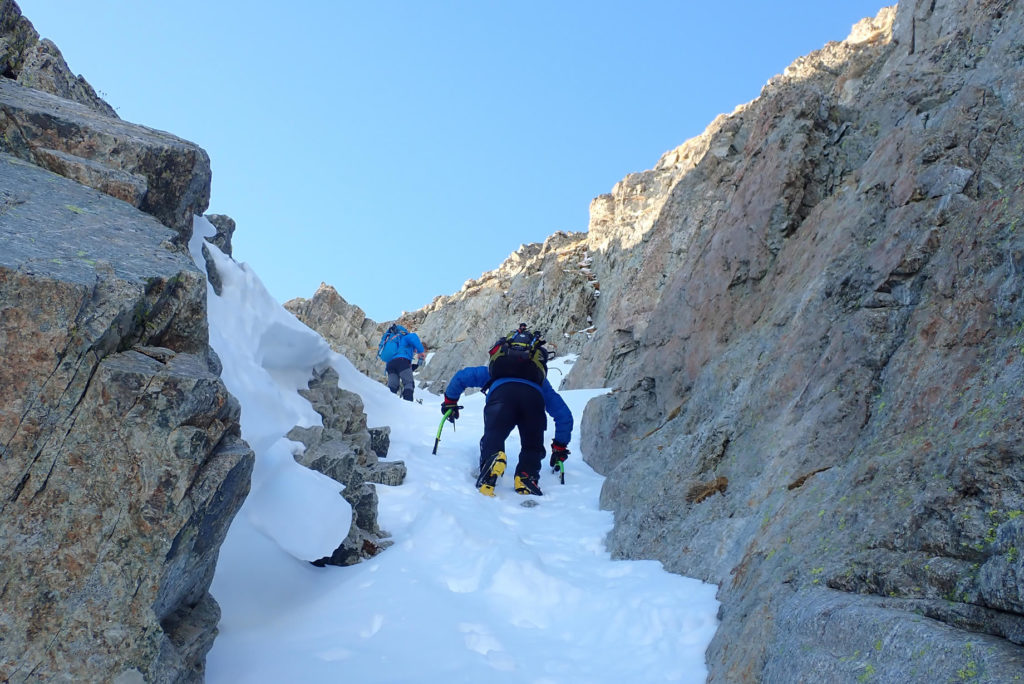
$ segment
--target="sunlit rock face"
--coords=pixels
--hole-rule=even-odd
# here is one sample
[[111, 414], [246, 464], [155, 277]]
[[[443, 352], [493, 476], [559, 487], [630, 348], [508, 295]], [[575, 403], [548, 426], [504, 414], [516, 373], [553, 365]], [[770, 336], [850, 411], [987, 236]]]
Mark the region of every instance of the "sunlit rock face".
[[[559, 232], [540, 244], [523, 245], [498, 268], [465, 283], [462, 289], [454, 295], [439, 297], [422, 310], [404, 316], [400, 321], [418, 332], [433, 355], [418, 376], [422, 387], [439, 394], [453, 375], [465, 365], [486, 365], [489, 350], [497, 338], [506, 335], [524, 321], [533, 330], [540, 330], [547, 341], [547, 348], [556, 355], [578, 352], [586, 342], [591, 312], [599, 295], [598, 285], [590, 272], [584, 234]], [[548, 377], [556, 388], [564, 379], [553, 373]]]

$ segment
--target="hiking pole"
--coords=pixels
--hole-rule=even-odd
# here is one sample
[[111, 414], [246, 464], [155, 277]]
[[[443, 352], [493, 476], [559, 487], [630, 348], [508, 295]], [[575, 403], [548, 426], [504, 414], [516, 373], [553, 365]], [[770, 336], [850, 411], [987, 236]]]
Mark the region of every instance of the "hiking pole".
[[[443, 416], [436, 434], [434, 448], [433, 446], [432, 454], [436, 455], [438, 446], [445, 421], [450, 421], [453, 425], [453, 430], [455, 429], [454, 422], [450, 417], [454, 409], [450, 408], [443, 413]], [[459, 409], [464, 408], [461, 406], [456, 407]]]

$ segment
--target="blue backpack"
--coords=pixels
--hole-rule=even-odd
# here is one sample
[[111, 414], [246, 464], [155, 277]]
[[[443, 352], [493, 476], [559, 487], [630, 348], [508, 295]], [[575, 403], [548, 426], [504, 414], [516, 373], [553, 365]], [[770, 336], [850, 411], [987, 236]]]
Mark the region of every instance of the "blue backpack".
[[388, 362], [394, 358], [397, 354], [401, 345], [402, 339], [409, 331], [405, 328], [397, 324], [392, 324], [382, 337], [378, 347], [378, 358], [384, 362]]

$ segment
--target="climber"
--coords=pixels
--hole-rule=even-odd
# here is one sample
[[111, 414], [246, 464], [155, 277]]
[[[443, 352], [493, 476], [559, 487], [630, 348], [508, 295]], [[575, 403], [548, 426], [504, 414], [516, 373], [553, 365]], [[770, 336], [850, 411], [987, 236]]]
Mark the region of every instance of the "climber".
[[458, 399], [465, 389], [478, 387], [487, 393], [484, 411], [484, 433], [480, 442], [479, 473], [476, 486], [483, 495], [494, 496], [494, 486], [506, 467], [505, 441], [514, 427], [518, 429], [521, 445], [514, 481], [515, 492], [525, 495], [543, 495], [538, 483], [541, 463], [545, 455], [543, 439], [547, 424], [545, 410], [555, 421], [555, 434], [551, 446], [550, 466], [566, 461], [574, 419], [568, 406], [546, 378], [546, 352], [539, 332], [529, 333], [527, 324], [521, 324], [518, 330], [496, 341], [490, 350], [490, 359], [487, 366], [466, 367], [456, 373], [446, 387], [441, 408], [443, 414], [451, 411], [449, 419], [453, 421], [459, 417]]
[[[392, 393], [398, 394], [400, 382], [402, 386], [402, 398], [408, 401], [413, 401], [415, 383], [413, 373], [422, 364], [427, 353], [417, 334], [409, 331], [404, 327], [395, 323], [386, 330], [378, 346], [378, 358], [385, 362], [385, 368], [387, 375], [387, 385]], [[418, 364], [412, 364], [413, 355], [417, 356]]]

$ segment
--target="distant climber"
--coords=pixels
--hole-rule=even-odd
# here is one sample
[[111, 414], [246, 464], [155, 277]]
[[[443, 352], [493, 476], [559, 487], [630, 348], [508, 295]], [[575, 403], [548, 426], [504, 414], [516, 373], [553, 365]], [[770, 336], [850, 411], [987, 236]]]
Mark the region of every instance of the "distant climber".
[[[392, 393], [398, 394], [400, 385], [402, 389], [401, 397], [409, 402], [413, 401], [415, 383], [413, 373], [424, 361], [426, 354], [425, 349], [417, 334], [394, 322], [384, 333], [378, 346], [378, 358], [384, 362], [387, 375], [387, 385]], [[411, 363], [414, 355], [417, 359], [417, 364]]]
[[505, 441], [514, 427], [518, 428], [521, 445], [514, 481], [515, 492], [525, 495], [543, 495], [539, 485], [539, 475], [545, 452], [543, 438], [547, 423], [545, 411], [555, 420], [555, 434], [551, 446], [550, 466], [566, 461], [569, 454], [568, 446], [573, 426], [571, 410], [546, 378], [547, 353], [540, 332], [530, 332], [524, 322], [508, 336], [498, 339], [490, 350], [490, 360], [487, 366], [466, 367], [456, 373], [446, 387], [441, 412], [452, 411], [448, 419], [453, 421], [459, 417], [458, 399], [466, 388], [481, 387], [487, 394], [484, 410], [484, 433], [480, 442], [479, 476], [475, 485], [481, 493], [493, 497], [495, 484], [506, 468]]

